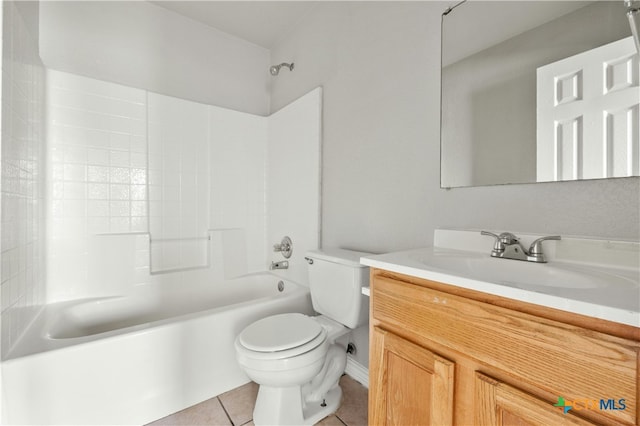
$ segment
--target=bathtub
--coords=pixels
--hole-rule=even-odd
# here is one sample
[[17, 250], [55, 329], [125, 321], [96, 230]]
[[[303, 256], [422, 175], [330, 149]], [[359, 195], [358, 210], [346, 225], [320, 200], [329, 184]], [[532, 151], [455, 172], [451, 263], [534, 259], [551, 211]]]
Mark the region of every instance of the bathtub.
[[[246, 326], [257, 319], [277, 313], [292, 312], [313, 313], [307, 288], [266, 273], [245, 276], [213, 286], [196, 286], [178, 289], [167, 287], [158, 292], [158, 286], [141, 286], [125, 297], [107, 297], [59, 303], [47, 305], [10, 355], [10, 359], [2, 363], [2, 424], [144, 424], [208, 399], [248, 382], [248, 378], [236, 362], [233, 342], [237, 334]], [[280, 292], [277, 285], [282, 280], [285, 288]]]

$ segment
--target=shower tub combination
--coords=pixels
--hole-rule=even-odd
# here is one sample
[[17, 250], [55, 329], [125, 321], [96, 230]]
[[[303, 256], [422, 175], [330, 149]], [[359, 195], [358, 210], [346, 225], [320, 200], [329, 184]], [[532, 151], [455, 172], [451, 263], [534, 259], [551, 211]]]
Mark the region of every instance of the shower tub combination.
[[282, 279], [267, 273], [244, 276], [212, 286], [194, 285], [190, 288], [181, 287], [178, 291], [151, 285], [138, 286], [132, 294], [125, 297], [110, 297], [58, 303], [47, 305], [29, 331], [14, 349], [10, 359], [2, 363], [2, 421], [7, 424], [144, 424], [220, 394], [248, 382], [248, 378], [236, 362], [234, 340], [243, 328], [258, 319], [270, 315], [287, 312], [313, 313], [308, 288], [286, 280], [282, 292], [277, 286]]

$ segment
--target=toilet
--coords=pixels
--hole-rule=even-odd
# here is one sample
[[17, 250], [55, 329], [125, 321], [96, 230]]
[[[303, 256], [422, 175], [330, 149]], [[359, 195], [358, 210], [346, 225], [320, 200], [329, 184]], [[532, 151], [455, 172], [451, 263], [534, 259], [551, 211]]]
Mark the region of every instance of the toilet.
[[367, 323], [369, 298], [363, 295], [361, 289], [369, 283], [368, 267], [359, 264], [359, 257], [371, 254], [341, 249], [326, 249], [322, 251], [311, 251], [307, 253], [309, 284], [313, 308], [321, 315], [309, 316], [298, 313], [279, 314], [261, 319], [247, 326], [237, 337], [235, 341], [237, 360], [250, 378], [260, 386], [253, 415], [254, 425], [311, 425], [337, 410], [341, 402], [342, 392], [338, 382], [346, 366], [346, 343], [339, 343], [351, 330]]

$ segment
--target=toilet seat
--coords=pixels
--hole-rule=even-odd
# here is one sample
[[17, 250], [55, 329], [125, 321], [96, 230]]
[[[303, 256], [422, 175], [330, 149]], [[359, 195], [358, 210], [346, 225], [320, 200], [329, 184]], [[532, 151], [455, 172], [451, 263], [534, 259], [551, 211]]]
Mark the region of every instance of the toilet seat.
[[327, 331], [315, 320], [305, 315], [297, 313], [288, 313], [267, 317], [255, 322], [244, 329], [236, 339], [236, 345], [247, 357], [262, 360], [291, 358], [306, 353], [320, 346], [327, 339]]
[[318, 323], [307, 316], [299, 313], [288, 313], [270, 316], [257, 321], [245, 328], [239, 336], [240, 342], [245, 348], [255, 351], [262, 352], [272, 352], [286, 350], [306, 344], [316, 337], [321, 333], [322, 327]]

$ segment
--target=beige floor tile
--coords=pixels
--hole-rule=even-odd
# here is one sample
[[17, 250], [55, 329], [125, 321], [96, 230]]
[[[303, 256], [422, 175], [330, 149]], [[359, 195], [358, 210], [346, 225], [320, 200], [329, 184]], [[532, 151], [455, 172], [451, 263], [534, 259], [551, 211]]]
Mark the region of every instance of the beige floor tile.
[[343, 391], [342, 403], [336, 413], [337, 417], [348, 426], [366, 426], [368, 422], [368, 389], [347, 375], [344, 375], [339, 381]]
[[148, 426], [228, 426], [232, 425], [217, 397], [213, 398], [178, 412], [149, 424]]
[[345, 426], [335, 415], [331, 415], [327, 417], [326, 417], [322, 420], [314, 425], [315, 426]]
[[234, 425], [243, 425], [253, 419], [253, 411], [259, 386], [252, 382], [247, 384], [220, 395], [219, 398], [232, 421]]
[[[254, 426], [252, 418], [259, 385], [253, 383], [249, 383], [221, 395], [151, 423], [147, 426], [229, 426], [233, 425], [240, 426]], [[327, 417], [315, 425], [319, 426], [367, 426], [367, 404], [368, 392], [366, 388], [345, 374], [339, 382], [343, 390], [342, 404], [335, 414]]]

